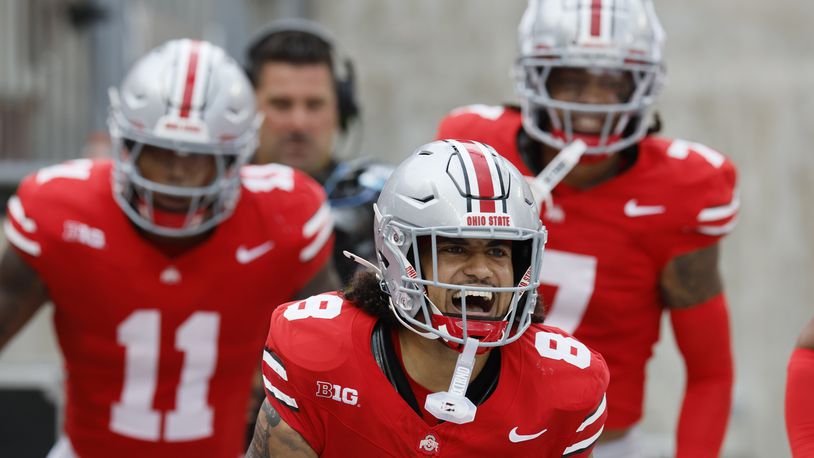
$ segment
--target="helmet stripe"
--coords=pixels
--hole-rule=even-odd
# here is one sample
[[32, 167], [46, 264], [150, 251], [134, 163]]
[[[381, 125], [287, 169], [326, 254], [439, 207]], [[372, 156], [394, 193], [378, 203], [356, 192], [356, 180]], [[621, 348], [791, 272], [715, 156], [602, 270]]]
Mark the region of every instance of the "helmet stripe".
[[490, 147], [480, 142], [474, 142], [483, 155], [488, 165], [488, 168], [491, 175], [492, 189], [492, 194], [493, 198], [500, 199], [502, 203], [502, 212], [506, 212], [506, 198], [505, 186], [496, 151]]
[[214, 47], [205, 42], [200, 42], [200, 46], [198, 54], [198, 58], [195, 83], [190, 106], [190, 115], [198, 118], [202, 118], [202, 109], [205, 108], [206, 94], [211, 74], [211, 67], [214, 55], [216, 51]]
[[189, 47], [189, 40], [179, 40], [178, 44], [174, 49], [175, 54], [174, 58], [177, 62], [177, 66], [174, 67], [174, 76], [170, 92], [170, 98], [167, 107], [168, 114], [174, 116], [178, 116], [183, 98], [185, 86], [186, 73], [183, 69], [188, 68], [188, 61], [190, 56], [188, 51]]
[[592, 0], [591, 9], [591, 13], [590, 32], [593, 37], [598, 37], [601, 35], [602, 11], [602, 0]]
[[463, 149], [461, 143], [455, 140], [443, 140], [452, 147], [456, 154], [452, 157], [456, 157], [461, 167], [461, 171], [463, 175], [464, 195], [466, 197], [467, 205], [466, 212], [472, 212], [472, 199], [471, 197], [474, 191], [470, 188], [472, 187], [469, 177], [472, 172], [470, 172], [471, 165], [466, 161], [464, 159], [464, 154], [460, 151]]
[[614, 13], [615, 5], [614, 0], [581, 0], [578, 7], [578, 34], [580, 41], [587, 45], [605, 43], [612, 39]]
[[198, 62], [201, 42], [197, 40], [191, 41], [186, 73], [184, 83], [184, 88], [183, 97], [180, 109], [180, 117], [185, 118], [189, 117], [189, 115], [192, 105], [192, 100], [198, 71]]
[[[495, 168], [494, 160], [489, 153], [483, 151], [475, 145], [471, 143], [464, 143], [465, 149], [468, 154], [468, 162], [471, 162], [477, 185], [477, 195], [483, 199], [495, 198], [495, 181], [493, 178], [493, 171]], [[479, 200], [480, 208], [480, 212], [491, 213], [495, 212], [495, 200]]]

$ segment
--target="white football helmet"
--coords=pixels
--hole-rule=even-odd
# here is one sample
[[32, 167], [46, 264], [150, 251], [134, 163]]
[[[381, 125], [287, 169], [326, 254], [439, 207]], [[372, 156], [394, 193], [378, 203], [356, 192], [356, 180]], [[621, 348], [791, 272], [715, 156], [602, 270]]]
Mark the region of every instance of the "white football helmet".
[[[662, 50], [665, 36], [650, 0], [530, 0], [518, 29], [520, 55], [515, 66], [516, 91], [521, 101], [524, 128], [533, 138], [558, 150], [578, 139], [583, 140], [587, 145], [586, 155], [604, 155], [623, 150], [638, 141], [646, 134], [653, 106], [663, 85], [664, 69], [662, 62]], [[548, 83], [552, 70], [559, 67], [593, 70], [618, 70], [629, 72], [634, 86], [628, 100], [617, 104], [601, 104], [566, 102], [552, 98], [549, 92]], [[573, 115], [582, 113], [605, 114], [605, 120], [600, 135], [582, 135], [573, 131]]]
[[[477, 338], [479, 351], [513, 342], [529, 327], [537, 303], [540, 268], [546, 235], [528, 185], [520, 172], [492, 148], [481, 143], [443, 140], [424, 145], [398, 166], [384, 186], [375, 208], [374, 237], [383, 284], [390, 297], [390, 308], [403, 325], [427, 338], [442, 338], [451, 347], [460, 351], [467, 338]], [[421, 247], [430, 247], [434, 266], [438, 261], [436, 247], [437, 237], [512, 240], [512, 259], [515, 286], [508, 287], [460, 285], [440, 282], [435, 267], [431, 278], [424, 278], [419, 259], [419, 240], [423, 236]], [[491, 321], [466, 317], [466, 292], [487, 291], [497, 298], [497, 293], [512, 293], [507, 314]], [[444, 315], [425, 293], [426, 285], [461, 291], [461, 315]]]
[[[145, 230], [162, 236], [183, 237], [199, 234], [211, 229], [230, 215], [238, 201], [240, 189], [240, 167], [250, 159], [257, 146], [257, 130], [262, 119], [256, 112], [252, 87], [240, 66], [220, 48], [207, 42], [182, 39], [170, 41], [156, 48], [136, 62], [125, 78], [119, 89], [111, 88], [108, 126], [113, 143], [115, 162], [113, 175], [114, 195], [121, 208], [134, 223]], [[215, 159], [216, 175], [210, 183], [201, 187], [172, 186], [149, 180], [140, 172], [137, 161], [145, 144], [174, 151], [179, 155], [194, 154], [212, 155]], [[155, 193], [189, 200], [190, 204], [185, 214], [170, 214], [154, 206]]]

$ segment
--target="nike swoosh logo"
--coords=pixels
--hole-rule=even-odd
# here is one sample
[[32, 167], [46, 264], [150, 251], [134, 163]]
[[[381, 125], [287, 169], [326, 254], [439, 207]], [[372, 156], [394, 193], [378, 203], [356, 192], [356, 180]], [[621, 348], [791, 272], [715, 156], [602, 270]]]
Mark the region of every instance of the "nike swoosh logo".
[[237, 248], [236, 255], [237, 261], [241, 264], [247, 264], [255, 260], [269, 251], [274, 247], [274, 241], [268, 241], [250, 249], [249, 249], [242, 245]]
[[540, 436], [548, 430], [544, 429], [536, 434], [525, 435], [517, 433], [518, 427], [514, 427], [509, 434], [509, 440], [513, 443], [517, 443], [531, 440], [535, 439]]
[[659, 205], [648, 206], [638, 205], [637, 199], [631, 199], [625, 203], [624, 214], [629, 217], [636, 217], [660, 214], [665, 212], [666, 210], [665, 206]]

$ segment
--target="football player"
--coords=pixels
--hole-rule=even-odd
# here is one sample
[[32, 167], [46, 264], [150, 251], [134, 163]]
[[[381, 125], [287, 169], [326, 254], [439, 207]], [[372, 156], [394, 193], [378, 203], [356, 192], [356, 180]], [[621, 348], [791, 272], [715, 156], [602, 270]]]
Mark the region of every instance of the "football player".
[[81, 159], [45, 168], [26, 178], [8, 202], [8, 218], [3, 229], [10, 244], [0, 263], [0, 349], [46, 301], [55, 305], [54, 324], [64, 359], [66, 381], [65, 432], [50, 457], [145, 457], [205, 456], [234, 458], [244, 451], [243, 428], [251, 381], [272, 309], [279, 302], [308, 295], [338, 281], [329, 261], [332, 244], [332, 219], [322, 188], [308, 176], [283, 165], [245, 166], [256, 148], [258, 123], [251, 86], [240, 67], [222, 49], [206, 42], [183, 39], [165, 43], [137, 61], [118, 88], [110, 90], [109, 130], [114, 146], [114, 161]]
[[811, 320], [801, 333], [788, 365], [787, 381], [785, 403], [785, 417], [788, 437], [793, 457], [798, 458], [814, 456], [814, 392], [812, 388], [814, 384], [814, 320]]
[[368, 230], [373, 221], [372, 207], [393, 167], [364, 157], [353, 159], [341, 157], [356, 153], [360, 132], [360, 106], [356, 96], [354, 67], [351, 60], [338, 51], [335, 38], [314, 21], [291, 18], [276, 20], [258, 32], [247, 48], [247, 72], [254, 85], [258, 110], [266, 114], [260, 130], [260, 143], [254, 159], [257, 164], [276, 162], [302, 169], [324, 186], [334, 215], [336, 241], [334, 251], [334, 262], [343, 281], [348, 281], [358, 265], [341, 254], [345, 249], [371, 260], [375, 259], [372, 239]]
[[330, 292], [279, 307], [273, 315], [262, 363], [267, 398], [262, 405], [248, 457], [444, 456], [455, 457], [487, 456], [524, 457], [588, 456], [602, 429], [606, 414], [605, 390], [609, 376], [603, 358], [560, 329], [541, 325], [537, 281], [546, 235], [530, 190], [521, 174], [490, 147], [472, 142], [440, 141], [421, 146], [392, 173], [377, 202], [374, 232], [378, 261], [375, 266], [353, 255], [371, 270], [358, 272], [344, 293]]
[[664, 79], [662, 52], [664, 35], [650, 0], [530, 0], [519, 26], [520, 55], [515, 68], [516, 86], [522, 107], [474, 105], [455, 110], [439, 123], [438, 138], [474, 139], [494, 146], [527, 176], [542, 205], [540, 214], [551, 235], [541, 274], [542, 292], [548, 303], [546, 323], [570, 332], [603, 355], [611, 372], [606, 430], [596, 456], [639, 456], [635, 427], [642, 415], [646, 363], [659, 336], [662, 311], [669, 311], [676, 340], [686, 365], [687, 381], [677, 432], [677, 457], [717, 457], [725, 433], [730, 409], [733, 372], [727, 307], [718, 266], [719, 240], [733, 229], [739, 205], [735, 166], [722, 154], [701, 144], [655, 136], [660, 124], [651, 112]]

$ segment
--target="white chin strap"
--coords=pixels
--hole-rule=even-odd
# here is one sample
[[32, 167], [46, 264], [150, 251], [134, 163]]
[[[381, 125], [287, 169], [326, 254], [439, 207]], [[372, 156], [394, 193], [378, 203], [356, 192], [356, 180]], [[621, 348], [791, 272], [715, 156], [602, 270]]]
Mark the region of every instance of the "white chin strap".
[[536, 177], [527, 177], [528, 182], [534, 195], [539, 211], [544, 201], [547, 208], [552, 208], [553, 204], [551, 192], [556, 185], [560, 183], [577, 164], [582, 156], [587, 151], [587, 146], [583, 141], [578, 139], [564, 147], [546, 166]]
[[477, 408], [472, 401], [465, 396], [466, 391], [473, 371], [478, 344], [478, 340], [471, 338], [467, 338], [462, 353], [458, 356], [451, 381], [447, 391], [433, 393], [427, 396], [425, 403], [426, 410], [440, 420], [461, 424], [469, 423], [474, 420]]
[[384, 277], [383, 276], [380, 268], [376, 266], [367, 260], [346, 250], [343, 250], [343, 255], [355, 262], [361, 265], [367, 269], [375, 273], [377, 278], [380, 280]]

